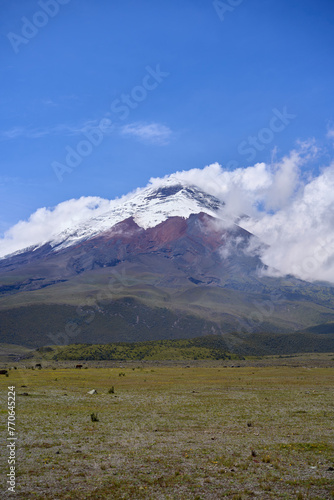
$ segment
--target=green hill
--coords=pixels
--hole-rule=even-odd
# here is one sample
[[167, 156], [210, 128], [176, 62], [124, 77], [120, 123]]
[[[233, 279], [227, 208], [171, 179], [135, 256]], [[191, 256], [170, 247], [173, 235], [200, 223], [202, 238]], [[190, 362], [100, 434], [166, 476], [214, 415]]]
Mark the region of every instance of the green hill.
[[104, 344], [95, 344], [79, 343], [62, 346], [42, 347], [38, 348], [37, 352], [47, 359], [56, 361], [73, 360], [153, 360], [206, 360], [243, 359], [243, 356], [258, 355], [292, 354], [306, 352], [331, 352], [334, 340], [334, 335], [323, 334], [299, 333], [283, 334], [261, 333], [248, 336], [232, 335], [228, 336], [212, 335], [188, 339], [163, 340], [140, 342], [120, 342]]
[[58, 346], [51, 348], [40, 348], [36, 350], [51, 359], [59, 361], [62, 360], [173, 360], [236, 359], [241, 359], [240, 356], [226, 352], [224, 342], [220, 339], [213, 336], [190, 339], [153, 341], [132, 343], [117, 343], [102, 345], [76, 344], [65, 346]]

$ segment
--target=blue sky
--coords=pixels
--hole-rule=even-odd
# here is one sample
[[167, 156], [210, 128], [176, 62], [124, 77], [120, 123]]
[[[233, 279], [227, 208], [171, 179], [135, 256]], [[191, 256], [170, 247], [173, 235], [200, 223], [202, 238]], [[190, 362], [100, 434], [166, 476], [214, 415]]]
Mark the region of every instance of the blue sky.
[[327, 155], [326, 133], [334, 127], [334, 4], [332, 0], [227, 0], [216, 5], [210, 0], [15, 0], [0, 0], [1, 17], [0, 172], [0, 235], [20, 219], [25, 219], [39, 207], [50, 207], [68, 199], [91, 195], [111, 199], [146, 183], [151, 178], [218, 162], [229, 170], [263, 161], [270, 161], [274, 148], [279, 156], [289, 153], [298, 141], [314, 137]]

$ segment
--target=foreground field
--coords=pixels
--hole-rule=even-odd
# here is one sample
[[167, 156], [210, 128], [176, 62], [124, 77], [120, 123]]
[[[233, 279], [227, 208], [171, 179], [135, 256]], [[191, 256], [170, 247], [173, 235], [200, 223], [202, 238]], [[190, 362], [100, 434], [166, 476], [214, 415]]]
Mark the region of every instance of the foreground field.
[[[7, 386], [15, 385], [17, 394], [17, 485], [15, 498], [34, 499], [204, 499], [330, 499], [334, 498], [333, 441], [334, 402], [333, 393], [333, 367], [315, 367], [310, 360], [306, 366], [255, 366], [223, 367], [224, 361], [211, 366], [200, 366], [186, 363], [170, 366], [137, 363], [116, 365], [112, 368], [90, 368], [80, 370], [61, 366], [38, 370], [29, 370], [19, 366], [1, 378], [1, 432], [5, 437]], [[1, 452], [2, 492], [6, 491], [7, 455]], [[92, 422], [91, 413], [96, 413], [99, 421]], [[97, 389], [97, 394], [87, 394], [90, 389]]]

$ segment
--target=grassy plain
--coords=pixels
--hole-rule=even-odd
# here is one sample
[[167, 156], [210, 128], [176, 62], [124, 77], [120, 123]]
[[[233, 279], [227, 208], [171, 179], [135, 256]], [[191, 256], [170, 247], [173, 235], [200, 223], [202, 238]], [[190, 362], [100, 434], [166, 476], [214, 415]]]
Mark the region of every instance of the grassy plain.
[[[54, 362], [40, 370], [23, 368], [23, 361], [16, 363], [17, 369], [9, 370], [9, 377], [1, 376], [1, 428], [3, 449], [1, 453], [2, 493], [6, 490], [7, 456], [5, 451], [7, 386], [15, 385], [17, 394], [16, 408], [17, 444], [17, 485], [15, 499], [180, 499], [246, 499], [250, 498], [273, 499], [334, 499], [334, 439], [333, 354], [315, 354], [301, 357], [255, 359], [235, 362], [218, 361], [200, 362], [138, 362], [116, 363], [86, 362], [83, 369], [74, 369], [75, 362]], [[97, 414], [98, 422], [91, 421], [91, 413]], [[97, 394], [87, 394], [90, 389], [97, 389]]]

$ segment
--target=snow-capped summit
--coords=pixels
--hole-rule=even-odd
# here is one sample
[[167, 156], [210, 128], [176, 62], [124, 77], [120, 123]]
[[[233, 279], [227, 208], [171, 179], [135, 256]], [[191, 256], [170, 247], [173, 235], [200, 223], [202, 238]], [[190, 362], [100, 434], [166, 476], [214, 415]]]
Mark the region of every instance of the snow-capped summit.
[[157, 188], [149, 187], [136, 192], [124, 202], [98, 216], [94, 217], [75, 227], [71, 226], [48, 243], [57, 250], [60, 250], [109, 230], [117, 224], [131, 217], [139, 227], [146, 229], [154, 227], [171, 217], [180, 216], [178, 217], [187, 218], [192, 214], [197, 214], [202, 212], [215, 218], [218, 217], [218, 213], [225, 204], [215, 197], [196, 188], [176, 183], [165, 183], [167, 184]]
[[[325, 286], [321, 288], [292, 279], [267, 278], [261, 259], [261, 242], [243, 227], [222, 201], [192, 184], [175, 179], [160, 179], [118, 200], [104, 200], [92, 197], [68, 201], [73, 211], [58, 209], [52, 220], [63, 223], [50, 231], [51, 223], [48, 219], [48, 231], [37, 235], [34, 246], [11, 255], [0, 260], [0, 313], [1, 333], [5, 341], [24, 345], [28, 338], [29, 345], [42, 345], [46, 338], [46, 332], [50, 332], [52, 342], [57, 344], [65, 339], [72, 341], [71, 332], [75, 329], [75, 342], [87, 342], [103, 343], [193, 336], [219, 332], [223, 335], [241, 331], [290, 332], [307, 326], [322, 325], [333, 318], [333, 291]], [[291, 298], [291, 303], [280, 298], [285, 294]], [[87, 314], [82, 310], [83, 304], [88, 306]], [[326, 349], [332, 350], [332, 344], [328, 341]], [[319, 344], [316, 338], [312, 350]], [[27, 336], [27, 325], [31, 336]], [[226, 203], [230, 201], [227, 192]], [[279, 302], [272, 301], [278, 296]], [[310, 320], [310, 310], [314, 311]]]

